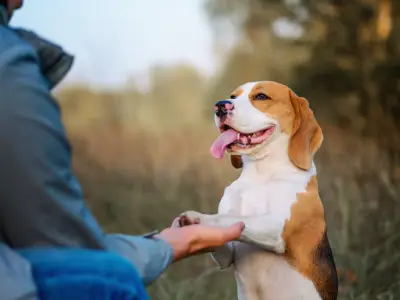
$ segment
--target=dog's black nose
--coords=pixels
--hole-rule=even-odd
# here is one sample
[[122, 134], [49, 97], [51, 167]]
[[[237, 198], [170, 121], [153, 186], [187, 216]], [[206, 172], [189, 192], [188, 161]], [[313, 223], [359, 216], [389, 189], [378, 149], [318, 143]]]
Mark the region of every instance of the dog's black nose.
[[232, 102], [228, 100], [221, 100], [215, 104], [215, 112], [216, 116], [221, 117], [225, 116], [226, 115], [235, 108]]

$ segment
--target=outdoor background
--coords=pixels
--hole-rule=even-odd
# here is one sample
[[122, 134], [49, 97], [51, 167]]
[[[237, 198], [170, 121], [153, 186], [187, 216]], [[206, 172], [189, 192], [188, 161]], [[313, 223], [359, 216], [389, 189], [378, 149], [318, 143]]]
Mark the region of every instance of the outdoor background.
[[[14, 16], [13, 24], [30, 28], [61, 45], [76, 56], [76, 63], [70, 75], [55, 93], [63, 108], [63, 117], [74, 146], [74, 163], [89, 205], [107, 231], [139, 234], [168, 226], [174, 217], [186, 210], [197, 210], [207, 213], [214, 213], [224, 189], [238, 174], [227, 161], [216, 161], [209, 153], [209, 147], [218, 133], [213, 124], [213, 103], [224, 98], [238, 85], [253, 80], [271, 80], [283, 82], [308, 99], [324, 131], [325, 141], [316, 157], [321, 197], [325, 206], [329, 235], [341, 279], [339, 299], [400, 299], [400, 99], [400, 0], [185, 0], [121, 0], [117, 1], [95, 0], [40, 0], [34, 1], [26, 0], [25, 8]], [[172, 266], [150, 289], [151, 299], [166, 300], [194, 299], [199, 300], [236, 299], [236, 290], [232, 269], [220, 273], [208, 256], [200, 256]]]

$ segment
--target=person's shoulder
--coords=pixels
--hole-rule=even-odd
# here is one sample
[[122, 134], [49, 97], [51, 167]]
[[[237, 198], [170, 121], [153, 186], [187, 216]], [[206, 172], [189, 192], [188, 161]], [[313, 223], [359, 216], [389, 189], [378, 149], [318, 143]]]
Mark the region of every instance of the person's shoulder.
[[1, 54], [11, 47], [25, 45], [24, 41], [14, 32], [9, 28], [5, 26], [0, 26], [0, 54]]
[[23, 40], [14, 32], [9, 28], [4, 26], [0, 26], [0, 68], [10, 60], [13, 56], [17, 55], [22, 52], [27, 53], [34, 52], [30, 45]]

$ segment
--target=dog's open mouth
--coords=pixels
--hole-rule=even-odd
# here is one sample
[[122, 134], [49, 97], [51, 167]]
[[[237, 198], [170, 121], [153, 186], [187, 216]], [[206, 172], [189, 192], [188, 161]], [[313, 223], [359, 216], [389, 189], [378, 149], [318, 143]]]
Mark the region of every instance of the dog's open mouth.
[[248, 149], [257, 146], [265, 141], [273, 134], [275, 127], [274, 125], [271, 125], [266, 128], [256, 132], [247, 134], [248, 133], [242, 133], [226, 125], [220, 126], [221, 135], [216, 139], [212, 145], [210, 150], [213, 156], [220, 159], [222, 158], [226, 150], [226, 149], [235, 150]]

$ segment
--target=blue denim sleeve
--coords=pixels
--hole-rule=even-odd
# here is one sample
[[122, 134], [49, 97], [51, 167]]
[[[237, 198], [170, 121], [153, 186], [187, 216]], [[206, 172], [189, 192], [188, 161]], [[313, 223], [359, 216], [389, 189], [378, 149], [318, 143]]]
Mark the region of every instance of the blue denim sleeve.
[[36, 55], [30, 46], [21, 41], [14, 43], [5, 50], [0, 49], [0, 199], [0, 229], [5, 243], [14, 248], [20, 248], [46, 245], [98, 249], [107, 249], [120, 254], [131, 261], [135, 266], [147, 285], [160, 275], [172, 260], [173, 251], [169, 245], [162, 240], [122, 235], [105, 235], [84, 202], [82, 190], [71, 169], [71, 147], [68, 141], [62, 124], [59, 106], [51, 97], [46, 80], [41, 75]]

